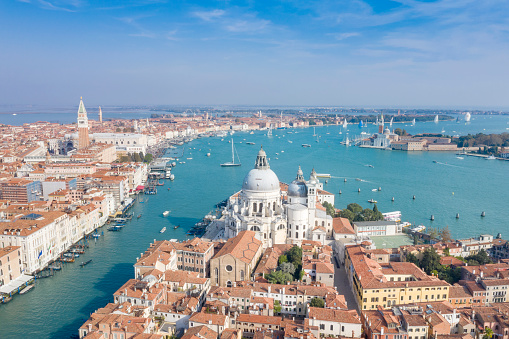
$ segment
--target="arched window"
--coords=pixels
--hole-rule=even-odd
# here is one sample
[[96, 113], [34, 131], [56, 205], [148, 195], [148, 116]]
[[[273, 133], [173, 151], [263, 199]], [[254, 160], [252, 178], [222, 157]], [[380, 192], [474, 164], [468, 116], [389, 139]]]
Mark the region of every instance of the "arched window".
[[244, 280], [244, 270], [241, 270], [240, 273], [240, 278], [243, 282]]
[[322, 222], [322, 226], [325, 226], [325, 222], [323, 220]]
[[232, 283], [229, 279], [226, 284], [227, 287], [232, 287]]
[[255, 203], [253, 203], [253, 212], [256, 213], [257, 211], [257, 204]]
[[259, 206], [259, 212], [261, 213], [262, 212], [263, 204], [264, 203], [260, 203]]
[[274, 201], [273, 204], [273, 211], [275, 211], [276, 205]]
[[257, 226], [252, 226], [251, 229], [251, 231], [260, 231], [260, 228]]
[[305, 238], [305, 232], [303, 232], [302, 235], [303, 238]]
[[299, 236], [298, 231], [297, 233], [296, 231], [295, 236], [298, 240]]

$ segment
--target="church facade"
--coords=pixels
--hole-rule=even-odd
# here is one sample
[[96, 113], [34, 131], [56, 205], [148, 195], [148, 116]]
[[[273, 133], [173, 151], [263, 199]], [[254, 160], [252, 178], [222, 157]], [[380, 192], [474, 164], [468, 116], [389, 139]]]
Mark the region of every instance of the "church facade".
[[334, 195], [323, 190], [323, 184], [318, 180], [316, 172], [312, 171], [308, 181], [305, 180], [300, 165], [295, 179], [288, 185], [280, 182], [278, 177], [270, 168], [266, 154], [262, 147], [258, 153], [254, 168], [249, 171], [242, 182], [242, 190], [229, 198], [224, 217], [225, 226], [224, 233], [225, 238], [231, 238], [243, 231], [256, 231], [256, 236], [262, 243], [264, 248], [270, 247], [276, 244], [299, 244], [304, 240], [317, 240], [323, 243], [328, 239], [332, 239], [332, 218], [327, 215], [322, 203], [326, 201], [334, 205]]

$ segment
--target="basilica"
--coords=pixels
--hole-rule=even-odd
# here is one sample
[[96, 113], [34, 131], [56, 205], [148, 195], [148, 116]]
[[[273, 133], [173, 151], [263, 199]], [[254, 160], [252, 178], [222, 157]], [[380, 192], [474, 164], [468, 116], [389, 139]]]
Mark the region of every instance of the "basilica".
[[332, 239], [332, 217], [326, 214], [326, 210], [322, 204], [326, 201], [334, 206], [334, 194], [324, 191], [316, 173], [313, 169], [307, 182], [299, 165], [296, 178], [289, 185], [279, 181], [278, 177], [270, 168], [265, 151], [261, 148], [257, 156], [254, 168], [249, 171], [242, 182], [242, 190], [230, 197], [225, 211], [223, 215], [224, 225], [224, 238], [233, 238], [240, 232], [246, 230], [256, 231], [256, 236], [263, 244], [264, 248], [270, 247], [276, 244], [300, 244], [304, 240], [315, 240], [325, 244]]

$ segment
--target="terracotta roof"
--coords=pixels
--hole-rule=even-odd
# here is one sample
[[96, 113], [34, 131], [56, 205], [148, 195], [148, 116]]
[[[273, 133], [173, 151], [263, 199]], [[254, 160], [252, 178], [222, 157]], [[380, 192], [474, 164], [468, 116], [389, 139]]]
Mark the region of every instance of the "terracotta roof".
[[202, 324], [208, 324], [211, 320], [211, 324], [224, 326], [226, 322], [226, 315], [208, 313], [196, 312], [198, 313], [194, 313], [189, 319], [189, 322], [194, 322]]
[[252, 231], [242, 231], [235, 237], [228, 240], [218, 253], [213, 257], [216, 258], [229, 254], [249, 264], [254, 258], [257, 252], [263, 243], [255, 237], [256, 232]]
[[355, 233], [348, 219], [339, 217], [337, 218], [333, 218], [333, 227], [334, 233], [339, 234], [355, 234]]
[[208, 327], [204, 325], [201, 326], [191, 327], [187, 329], [185, 333], [181, 338], [182, 339], [192, 339], [196, 338], [205, 339], [217, 339], [218, 333], [214, 331]]
[[342, 323], [347, 323], [360, 324], [361, 322], [360, 318], [356, 310], [343, 310], [329, 309], [313, 307], [309, 307], [309, 318], [315, 318], [318, 320], [339, 322]]

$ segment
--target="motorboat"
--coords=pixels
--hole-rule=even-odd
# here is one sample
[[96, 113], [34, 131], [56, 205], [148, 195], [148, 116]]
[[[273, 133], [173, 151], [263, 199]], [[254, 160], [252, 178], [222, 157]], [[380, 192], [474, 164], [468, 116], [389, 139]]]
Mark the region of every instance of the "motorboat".
[[166, 231], [166, 227], [163, 227], [160, 231], [160, 233], [164, 233]]
[[373, 199], [368, 200], [369, 203], [377, 203], [377, 201]]
[[163, 216], [165, 216], [169, 215], [170, 211], [166, 210], [168, 211], [165, 211], [163, 212]]

